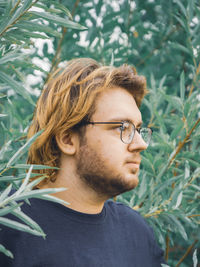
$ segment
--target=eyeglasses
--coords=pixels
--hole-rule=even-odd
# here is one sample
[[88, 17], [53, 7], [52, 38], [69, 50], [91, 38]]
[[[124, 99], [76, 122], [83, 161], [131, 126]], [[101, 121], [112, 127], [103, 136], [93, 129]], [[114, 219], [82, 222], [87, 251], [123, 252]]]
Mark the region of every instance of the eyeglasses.
[[144, 141], [147, 145], [147, 147], [150, 143], [151, 138], [153, 130], [151, 128], [147, 127], [142, 127], [136, 128], [134, 124], [133, 123], [128, 121], [116, 122], [92, 122], [88, 121], [90, 122], [84, 122], [84, 124], [93, 124], [91, 125], [98, 124], [120, 124], [119, 128], [120, 130], [120, 138], [122, 142], [126, 144], [130, 144], [132, 141], [134, 137], [136, 131], [138, 132]]

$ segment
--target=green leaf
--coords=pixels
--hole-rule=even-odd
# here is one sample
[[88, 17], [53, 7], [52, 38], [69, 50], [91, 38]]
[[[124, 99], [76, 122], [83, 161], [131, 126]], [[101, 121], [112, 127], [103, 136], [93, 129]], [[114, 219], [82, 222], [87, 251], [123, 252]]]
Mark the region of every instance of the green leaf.
[[23, 14], [24, 13], [29, 9], [32, 4], [32, 0], [25, 0], [21, 6], [14, 10], [16, 11], [10, 16], [10, 13], [9, 16], [8, 15], [0, 26], [0, 34], [1, 34], [5, 31], [7, 30], [5, 29], [10, 29], [14, 24]]
[[148, 159], [144, 157], [142, 157], [142, 163], [146, 169], [150, 171], [151, 173], [153, 171], [154, 172], [153, 166], [151, 161]]
[[162, 91], [163, 91], [164, 88], [163, 87], [167, 77], [167, 75], [164, 75], [159, 84], [159, 90]]
[[[175, 20], [179, 20], [177, 21], [182, 25], [183, 29], [185, 29], [186, 31], [187, 27], [187, 23], [183, 17], [181, 15], [181, 18], [174, 14], [172, 15], [177, 19]], [[183, 19], [184, 19], [184, 20], [183, 21]]]
[[9, 76], [5, 73], [1, 71], [0, 72], [0, 80], [7, 84], [8, 85], [19, 94], [23, 97], [24, 97], [24, 99], [28, 100], [28, 102], [34, 106], [35, 106], [35, 104], [29, 94], [23, 86], [16, 81], [10, 76]]
[[19, 159], [23, 154], [27, 152], [27, 151], [31, 145], [37, 138], [42, 132], [42, 130], [38, 132], [33, 136], [18, 150], [11, 158], [8, 162], [7, 164], [7, 168], [9, 167]]
[[45, 234], [39, 225], [29, 217], [23, 212], [21, 210], [17, 209], [14, 210], [13, 209], [11, 213], [22, 221], [27, 225], [39, 232], [44, 236], [45, 236]]
[[23, 35], [23, 37], [32, 38], [36, 38], [36, 39], [38, 38], [43, 39], [47, 39], [51, 38], [44, 33], [43, 34], [32, 32], [21, 30], [18, 31], [16, 30], [13, 35], [14, 36], [18, 37], [16, 36], [19, 35], [17, 36]]
[[197, 249], [194, 250], [196, 251], [194, 251], [192, 259], [193, 259], [193, 267], [197, 267], [198, 260], [197, 259]]
[[155, 78], [152, 72], [150, 76], [151, 87], [155, 92], [156, 90], [156, 83]]
[[8, 206], [4, 208], [1, 207], [0, 212], [0, 216], [4, 216], [9, 213], [10, 213], [15, 209], [16, 209], [22, 205], [24, 203], [20, 203], [12, 206]]
[[52, 35], [56, 37], [61, 38], [62, 36], [63, 35], [59, 32], [54, 30], [50, 27], [46, 25], [39, 24], [35, 22], [29, 21], [19, 21], [21, 22], [16, 24], [17, 27], [31, 31], [31, 32], [34, 31], [44, 32]]
[[155, 117], [156, 115], [157, 123], [159, 123], [160, 128], [162, 129], [165, 134], [167, 131], [167, 127], [166, 129], [165, 123], [162, 116], [154, 109], [154, 112], [153, 110]]
[[6, 54], [0, 58], [0, 65], [4, 65], [6, 63], [11, 62], [17, 60], [15, 59], [23, 58], [23, 57], [22, 53], [14, 51], [12, 51]]
[[191, 103], [189, 102], [185, 102], [184, 107], [184, 116], [187, 117], [190, 109], [191, 107]]
[[[26, 187], [26, 189], [30, 190], [40, 183], [40, 182], [46, 178], [45, 174], [44, 176], [36, 179], [29, 183]], [[38, 174], [37, 175], [38, 177]]]
[[187, 5], [188, 12], [189, 22], [191, 22], [194, 17], [195, 5], [195, 0], [190, 0], [188, 3], [188, 7]]
[[14, 257], [11, 251], [7, 250], [1, 243], [0, 246], [0, 252], [4, 253], [5, 255], [13, 259]]
[[12, 141], [10, 140], [7, 142], [6, 142], [0, 150], [0, 160], [3, 160], [4, 155], [8, 150], [10, 146]]
[[30, 228], [30, 227], [26, 225], [10, 219], [6, 218], [0, 217], [0, 224], [2, 224], [8, 227], [18, 230], [26, 232], [34, 235], [39, 236], [45, 237], [45, 234], [38, 231]]
[[177, 110], [182, 112], [184, 105], [183, 107], [183, 103], [181, 99], [182, 98], [176, 97], [178, 96], [164, 95], [163, 93], [163, 96], [167, 101], [173, 105], [173, 107], [177, 109]]
[[[45, 165], [33, 165], [33, 169], [37, 170], [48, 169], [54, 169], [58, 170], [59, 169], [58, 167], [54, 167]], [[14, 168], [19, 169], [17, 168], [22, 169], [20, 168], [25, 169], [29, 169], [31, 165], [32, 164], [17, 164], [13, 166], [10, 167]]]
[[178, 197], [182, 191], [182, 188], [176, 187], [175, 188], [173, 192], [172, 193], [171, 199], [172, 197], [172, 199], [170, 203], [168, 208], [171, 210], [171, 209], [175, 209], [175, 207], [178, 201]]
[[177, 3], [178, 7], [179, 6], [182, 13], [186, 18], [187, 16], [187, 12], [183, 4], [182, 4], [180, 0], [174, 0], [174, 3]]
[[155, 195], [156, 195], [160, 193], [164, 190], [170, 188], [168, 187], [172, 185], [172, 183], [173, 183], [180, 179], [181, 178], [183, 178], [183, 174], [180, 175], [175, 177], [172, 177], [172, 178], [165, 180], [167, 181], [162, 182], [162, 184], [158, 184], [155, 188]]
[[62, 18], [58, 16], [49, 14], [44, 12], [29, 11], [28, 13], [36, 17], [40, 17], [46, 19], [55, 23], [62, 26], [69, 28], [81, 30], [86, 30], [87, 28], [79, 24], [74, 22], [67, 19]]
[[26, 192], [21, 193], [19, 196], [17, 196], [13, 195], [11, 199], [15, 201], [16, 201], [32, 198], [36, 197], [38, 198], [42, 196], [44, 194], [51, 194], [64, 191], [67, 189], [65, 188], [56, 188], [52, 189], [37, 189], [32, 191]]
[[175, 123], [175, 127], [172, 132], [170, 136], [170, 139], [173, 140], [177, 138], [177, 136], [181, 130], [184, 126], [184, 124], [182, 120], [179, 121], [179, 123], [178, 121], [176, 125]]
[[185, 77], [184, 70], [181, 74], [180, 79], [180, 92], [181, 100], [184, 101], [185, 95]]
[[[21, 180], [25, 178], [26, 176], [26, 174], [22, 174], [20, 175], [16, 176], [18, 177], [12, 176], [0, 176], [0, 182], [11, 182]], [[30, 176], [30, 178], [37, 176], [38, 176], [38, 173], [32, 173]], [[31, 167], [30, 166], [28, 167], [27, 168], [27, 169]]]
[[180, 205], [182, 201], [183, 197], [183, 192], [181, 191], [178, 196], [177, 199], [177, 201], [174, 207], [173, 208], [173, 209], [177, 209]]
[[171, 43], [171, 46], [176, 49], [181, 50], [181, 51], [190, 55], [191, 55], [191, 50], [188, 48], [178, 43]]
[[59, 198], [49, 195], [43, 194], [45, 195], [42, 195], [38, 196], [40, 195], [34, 197], [37, 198], [45, 200], [54, 202], [59, 203], [63, 205], [69, 205], [71, 204]]
[[183, 226], [175, 216], [171, 214], [167, 214], [167, 217], [170, 221], [171, 219], [172, 224], [175, 228], [176, 232], [179, 232], [184, 239], [187, 240], [188, 240], [188, 238], [187, 233], [186, 233], [184, 228]]
[[7, 4], [7, 0], [0, 0], [0, 6], [5, 6]]
[[61, 10], [72, 20], [73, 20], [72, 16], [69, 10], [63, 5], [57, 2], [54, 2], [53, 5], [60, 10]]
[[144, 195], [147, 191], [147, 179], [146, 175], [143, 175], [142, 180], [140, 183], [140, 185], [137, 193], [138, 193], [139, 200], [140, 199], [142, 199]]
[[0, 203], [8, 196], [12, 188], [12, 184], [11, 184], [1, 193], [0, 198]]
[[18, 196], [25, 190], [30, 178], [31, 173], [33, 168], [33, 165], [31, 165], [27, 174], [26, 177], [23, 182], [19, 188], [16, 192], [15, 195]]

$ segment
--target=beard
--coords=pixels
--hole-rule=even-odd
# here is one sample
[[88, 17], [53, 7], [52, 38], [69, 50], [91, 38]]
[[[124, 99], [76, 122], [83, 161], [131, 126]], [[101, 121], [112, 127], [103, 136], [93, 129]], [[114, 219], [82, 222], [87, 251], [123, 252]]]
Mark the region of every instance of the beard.
[[[125, 178], [123, 174], [117, 173], [117, 169], [113, 166], [109, 165], [108, 159], [105, 161], [99, 153], [95, 150], [89, 147], [85, 141], [83, 146], [81, 144], [79, 152], [77, 156], [77, 162], [76, 171], [79, 177], [82, 181], [84, 183], [98, 194], [98, 196], [103, 197], [109, 198], [114, 197], [120, 194], [131, 190], [137, 186], [135, 179], [129, 180]], [[137, 171], [134, 171], [133, 174], [137, 174]]]

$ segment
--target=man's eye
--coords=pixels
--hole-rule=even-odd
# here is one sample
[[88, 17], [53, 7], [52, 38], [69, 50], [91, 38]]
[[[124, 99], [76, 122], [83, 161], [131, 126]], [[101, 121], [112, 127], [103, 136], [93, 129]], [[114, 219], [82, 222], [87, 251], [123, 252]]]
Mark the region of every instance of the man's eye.
[[120, 125], [112, 127], [112, 129], [117, 131], [121, 131], [122, 127], [122, 125]]
[[124, 132], [126, 130], [129, 129], [130, 126], [129, 123], [124, 123], [121, 127]]

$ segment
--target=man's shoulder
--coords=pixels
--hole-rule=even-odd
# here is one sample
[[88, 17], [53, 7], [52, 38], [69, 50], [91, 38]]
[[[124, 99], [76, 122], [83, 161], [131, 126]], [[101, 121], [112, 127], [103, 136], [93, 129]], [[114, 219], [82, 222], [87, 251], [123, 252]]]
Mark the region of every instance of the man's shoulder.
[[132, 208], [128, 206], [127, 205], [120, 202], [116, 202], [112, 200], [108, 200], [107, 202], [106, 200], [106, 206], [110, 209], [120, 214], [120, 215], [123, 214], [127, 216], [131, 216], [139, 219], [143, 219], [139, 212], [138, 212]]
[[120, 202], [116, 202], [112, 200], [108, 200], [106, 203], [106, 205], [108, 208], [110, 210], [121, 216], [123, 215], [123, 217], [129, 217], [129, 219], [132, 219], [146, 223], [145, 219], [140, 215], [140, 213], [126, 205]]
[[133, 223], [139, 226], [149, 229], [150, 227], [145, 220], [140, 214], [140, 213], [135, 210], [132, 208], [124, 204], [119, 202], [115, 202], [111, 200], [109, 200], [106, 202], [107, 210], [110, 212], [116, 216], [117, 216], [122, 220], [128, 220], [131, 224]]

